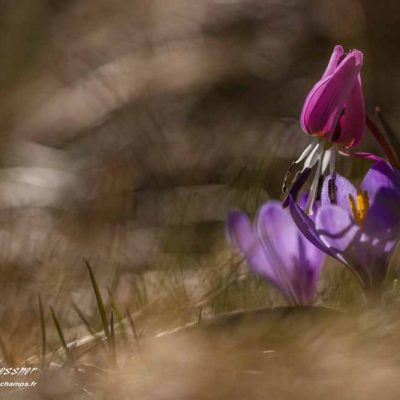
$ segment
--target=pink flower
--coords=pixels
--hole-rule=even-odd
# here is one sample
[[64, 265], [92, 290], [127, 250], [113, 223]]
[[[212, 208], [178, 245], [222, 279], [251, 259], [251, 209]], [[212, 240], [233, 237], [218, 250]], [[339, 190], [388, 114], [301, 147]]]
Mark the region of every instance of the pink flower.
[[328, 141], [342, 145], [348, 148], [358, 145], [363, 138], [365, 127], [365, 110], [360, 75], [363, 58], [362, 52], [358, 50], [351, 50], [346, 56], [342, 47], [338, 45], [334, 49], [327, 67], [322, 77], [310, 91], [304, 103], [301, 115], [301, 125], [304, 131], [311, 135], [322, 137]]
[[[346, 55], [341, 45], [335, 47], [327, 67], [321, 78], [310, 91], [304, 103], [301, 115], [301, 126], [305, 132], [315, 137], [312, 143], [305, 149], [297, 160], [292, 163], [286, 175], [282, 190], [286, 192], [289, 186], [289, 192], [283, 203], [284, 208], [289, 204], [289, 195], [295, 198], [316, 165], [315, 172], [306, 206], [306, 212], [311, 215], [313, 208], [313, 204], [318, 196], [325, 175], [327, 171], [333, 176], [335, 167], [336, 150], [346, 153], [361, 142], [364, 135], [366, 120], [364, 101], [361, 84], [360, 72], [363, 60], [363, 54], [358, 50], [352, 50]], [[288, 182], [291, 171], [295, 166], [303, 163], [302, 168], [297, 172], [290, 186]]]

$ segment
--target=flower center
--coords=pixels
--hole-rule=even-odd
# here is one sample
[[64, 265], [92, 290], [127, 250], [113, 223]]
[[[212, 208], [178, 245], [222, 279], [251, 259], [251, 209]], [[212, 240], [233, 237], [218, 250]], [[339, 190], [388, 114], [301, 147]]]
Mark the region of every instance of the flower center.
[[369, 208], [369, 197], [367, 191], [362, 191], [359, 189], [357, 189], [357, 193], [356, 200], [354, 198], [350, 193], [349, 196], [349, 201], [350, 205], [354, 218], [359, 225], [362, 226]]

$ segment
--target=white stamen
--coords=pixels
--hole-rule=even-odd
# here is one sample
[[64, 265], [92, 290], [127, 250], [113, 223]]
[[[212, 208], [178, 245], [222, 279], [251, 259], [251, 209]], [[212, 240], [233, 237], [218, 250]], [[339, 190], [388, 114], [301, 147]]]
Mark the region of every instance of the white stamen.
[[315, 142], [310, 144], [305, 148], [305, 149], [300, 156], [294, 163], [297, 164], [304, 160], [310, 153], [315, 144]]
[[318, 186], [318, 185], [322, 170], [323, 159], [325, 154], [323, 151], [321, 155], [318, 159], [318, 163], [316, 172], [314, 176], [310, 190], [309, 195], [305, 209], [305, 212], [310, 215], [312, 214], [312, 210], [314, 202], [316, 197]]
[[303, 166], [303, 170], [309, 167], [311, 169], [320, 158], [324, 150], [323, 147], [324, 146], [322, 142], [319, 142], [314, 148], [307, 158]]
[[330, 167], [330, 160], [331, 162], [332, 154], [335, 152], [331, 149], [333, 148], [331, 148], [326, 151], [325, 152], [325, 156], [324, 154], [323, 160], [321, 172], [321, 174], [325, 174], [326, 171], [329, 164]]

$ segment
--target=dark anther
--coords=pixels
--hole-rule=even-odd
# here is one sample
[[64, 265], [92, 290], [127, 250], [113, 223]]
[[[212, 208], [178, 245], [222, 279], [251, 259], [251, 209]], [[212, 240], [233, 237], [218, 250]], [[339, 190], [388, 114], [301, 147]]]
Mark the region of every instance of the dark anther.
[[319, 178], [318, 183], [316, 195], [316, 201], [320, 201], [321, 200], [322, 186], [323, 188], [324, 177], [322, 174]]
[[289, 179], [291, 172], [295, 164], [294, 160], [290, 165], [285, 175], [284, 180], [282, 186], [282, 192], [286, 192], [287, 188], [287, 183]]
[[330, 178], [328, 184], [328, 193], [331, 204], [337, 204], [336, 186], [335, 181], [333, 178]]
[[296, 174], [292, 185], [290, 189], [288, 194], [285, 197], [282, 204], [282, 207], [285, 208], [289, 205], [289, 198], [291, 195], [293, 199], [296, 200], [299, 192], [311, 174], [312, 168], [308, 167], [302, 171]]

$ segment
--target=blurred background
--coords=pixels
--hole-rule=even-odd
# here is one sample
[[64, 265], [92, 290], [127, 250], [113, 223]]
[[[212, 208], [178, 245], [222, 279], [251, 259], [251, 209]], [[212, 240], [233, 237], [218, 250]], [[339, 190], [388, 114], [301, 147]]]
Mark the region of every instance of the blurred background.
[[[253, 214], [260, 203], [269, 198], [279, 198], [282, 179], [291, 160], [298, 156], [309, 140], [299, 127], [299, 115], [306, 93], [320, 77], [335, 44], [342, 44], [346, 49], [357, 48], [364, 52], [363, 83], [368, 113], [374, 118], [374, 107], [380, 105], [392, 127], [400, 129], [399, 43], [400, 11], [397, 0], [197, 0], [32, 0], [0, 2], [0, 135], [0, 268], [1, 276], [0, 335], [3, 351], [17, 359], [35, 353], [39, 338], [38, 295], [45, 305], [53, 304], [70, 339], [83, 335], [81, 311], [89, 320], [97, 311], [83, 257], [91, 264], [103, 294], [137, 317], [139, 331], [152, 324], [141, 321], [155, 303], [174, 314], [167, 322], [175, 325], [183, 318], [173, 313], [178, 309], [188, 320], [200, 312], [284, 303], [280, 296], [239, 268], [224, 240], [224, 217], [229, 207], [240, 207]], [[340, 159], [339, 171], [359, 180], [367, 164]], [[319, 302], [339, 302], [331, 293], [339, 288], [322, 283]], [[231, 287], [231, 302], [212, 303]], [[361, 149], [379, 151], [368, 134]], [[332, 274], [348, 275], [336, 263]], [[251, 285], [254, 291], [240, 290]], [[156, 325], [162, 323], [157, 313]]]

